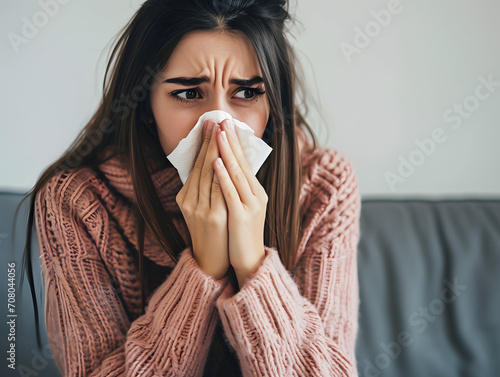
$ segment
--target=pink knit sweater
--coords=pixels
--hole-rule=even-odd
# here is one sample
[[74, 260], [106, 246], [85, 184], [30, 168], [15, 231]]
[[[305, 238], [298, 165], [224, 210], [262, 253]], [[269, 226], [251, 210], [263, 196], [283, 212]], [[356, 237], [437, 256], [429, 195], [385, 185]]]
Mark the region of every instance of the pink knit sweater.
[[[145, 315], [140, 315], [140, 287], [135, 226], [131, 204], [135, 201], [130, 175], [116, 158], [102, 163], [97, 171], [86, 167], [58, 173], [45, 185], [36, 197], [36, 223], [45, 290], [45, 306], [46, 326], [52, 352], [63, 376], [201, 376], [210, 357], [209, 352], [215, 327], [220, 328], [232, 356], [238, 360], [242, 376], [357, 376], [355, 350], [358, 322], [359, 294], [357, 268], [357, 247], [359, 236], [360, 199], [357, 180], [351, 164], [339, 151], [318, 148], [304, 158], [304, 180], [300, 196], [304, 232], [299, 246], [296, 267], [290, 272], [285, 269], [275, 248], [265, 247], [266, 255], [255, 274], [236, 292], [226, 276], [218, 281], [202, 272], [193, 256], [191, 246], [184, 249], [175, 265], [147, 227], [144, 253], [150, 269], [146, 277], [148, 285]], [[171, 166], [152, 173], [153, 181], [166, 211], [171, 214], [187, 245], [191, 245], [189, 231], [174, 197], [183, 185], [175, 168]]]

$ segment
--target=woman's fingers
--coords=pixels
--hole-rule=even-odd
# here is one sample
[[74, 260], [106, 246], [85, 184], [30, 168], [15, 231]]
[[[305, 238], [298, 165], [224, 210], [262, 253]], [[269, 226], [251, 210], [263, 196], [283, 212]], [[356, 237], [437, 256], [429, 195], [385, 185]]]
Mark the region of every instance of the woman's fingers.
[[210, 207], [212, 184], [214, 173], [213, 165], [213, 161], [219, 156], [219, 153], [216, 138], [216, 132], [218, 128], [218, 124], [214, 124], [212, 129], [210, 133], [210, 139], [208, 147], [204, 161], [203, 166], [200, 173], [199, 192], [198, 203], [201, 208], [205, 208], [209, 209]]
[[[218, 136], [219, 139], [220, 151], [226, 169], [242, 202], [247, 205], [251, 203], [255, 196], [258, 196], [259, 188], [260, 184], [254, 175], [250, 166], [247, 161], [242, 149], [237, 135], [234, 130], [229, 125], [230, 120], [227, 119], [221, 122], [223, 131], [220, 132]], [[258, 185], [254, 182], [257, 180]]]
[[[218, 181], [227, 207], [228, 213], [231, 213], [237, 216], [237, 215], [241, 209], [241, 200], [237, 191], [223, 163], [222, 159], [218, 159], [215, 161], [216, 167], [216, 174], [218, 177]], [[220, 162], [220, 165], [216, 164]]]
[[[188, 187], [186, 195], [197, 200], [198, 200], [199, 196], [199, 191], [200, 173], [203, 167], [207, 150], [211, 139], [211, 134], [204, 131], [203, 134], [203, 143], [199, 153], [186, 183], [186, 185], [189, 181], [189, 187]], [[213, 120], [206, 120], [204, 126], [208, 126], [211, 124], [217, 123]]]
[[211, 210], [213, 210], [220, 206], [221, 207], [223, 207], [227, 209], [225, 201], [220, 184], [218, 177], [216, 173], [214, 173], [213, 178], [211, 194]]

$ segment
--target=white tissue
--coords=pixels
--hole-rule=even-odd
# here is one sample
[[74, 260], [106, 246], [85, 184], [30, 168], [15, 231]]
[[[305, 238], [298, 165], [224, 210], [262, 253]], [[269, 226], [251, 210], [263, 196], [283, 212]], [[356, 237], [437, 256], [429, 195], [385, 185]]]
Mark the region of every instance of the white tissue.
[[206, 119], [213, 119], [219, 123], [225, 119], [229, 119], [233, 125], [245, 156], [252, 169], [254, 175], [256, 174], [273, 149], [265, 142], [254, 134], [254, 130], [245, 123], [233, 118], [229, 113], [221, 110], [212, 110], [201, 115], [196, 124], [186, 137], [181, 140], [176, 148], [166, 157], [177, 170], [183, 184], [186, 182], [197, 158], [201, 144], [203, 135], [203, 124]]

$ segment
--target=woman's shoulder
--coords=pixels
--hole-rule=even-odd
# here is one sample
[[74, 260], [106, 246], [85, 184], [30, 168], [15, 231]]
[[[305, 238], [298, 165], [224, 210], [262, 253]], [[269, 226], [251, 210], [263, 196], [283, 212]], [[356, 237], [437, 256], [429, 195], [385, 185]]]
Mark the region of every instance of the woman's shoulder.
[[50, 206], [52, 211], [63, 211], [68, 212], [66, 209], [87, 211], [95, 204], [102, 195], [105, 188], [101, 181], [100, 177], [94, 169], [88, 166], [79, 166], [74, 168], [68, 168], [60, 169], [53, 173], [49, 178], [41, 187], [37, 194], [38, 200], [42, 199], [46, 207]]
[[348, 157], [344, 153], [337, 149], [322, 147], [317, 147], [315, 151], [309, 167], [313, 172], [311, 175], [314, 180], [318, 180], [337, 188], [350, 179], [356, 179], [356, 175], [352, 164]]
[[[359, 222], [361, 202], [357, 178], [352, 164], [348, 157], [337, 149], [318, 146], [309, 149], [307, 154], [303, 158], [303, 183], [300, 204], [303, 212], [302, 216], [303, 236], [302, 245], [306, 245], [311, 237], [317, 240], [312, 242], [324, 243], [324, 238], [327, 232], [330, 237], [336, 237], [350, 225], [358, 226]], [[297, 254], [298, 258], [305, 250], [299, 249]], [[314, 248], [310, 252], [316, 252]]]
[[344, 153], [337, 149], [320, 146], [313, 147], [312, 144], [307, 142], [301, 144], [301, 152], [303, 183], [303, 191], [316, 198], [322, 201], [329, 201], [334, 194], [346, 189], [350, 191], [357, 188], [358, 182], [357, 177], [352, 164], [348, 157]]

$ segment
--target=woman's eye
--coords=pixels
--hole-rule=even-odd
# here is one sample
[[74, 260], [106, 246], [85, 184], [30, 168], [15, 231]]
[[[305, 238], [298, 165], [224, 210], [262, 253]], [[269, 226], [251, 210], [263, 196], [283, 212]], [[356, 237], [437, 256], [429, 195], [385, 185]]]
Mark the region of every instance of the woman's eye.
[[238, 93], [243, 92], [243, 97], [238, 97], [236, 98], [241, 98], [245, 100], [246, 101], [256, 101], [261, 95], [265, 93], [266, 92], [258, 88], [241, 88], [238, 92]]
[[238, 93], [243, 93], [243, 97], [239, 97], [237, 98], [251, 99], [256, 94], [254, 90], [246, 88], [238, 91]]
[[179, 96], [185, 93], [186, 97], [182, 97], [180, 98], [188, 99], [192, 99], [196, 98], [197, 93], [196, 90], [192, 89], [189, 89], [182, 92], [178, 93]]
[[[182, 103], [189, 104], [198, 101], [198, 97], [197, 99], [196, 96], [198, 92], [196, 89], [184, 89], [186, 90], [175, 91], [171, 92], [170, 95], [173, 99]], [[180, 95], [184, 95], [185, 93], [185, 97]]]
[[[197, 98], [197, 94], [199, 94], [197, 89], [186, 89], [182, 90], [176, 91], [170, 93], [173, 99], [187, 104], [193, 103], [197, 101], [202, 98]], [[259, 88], [244, 87], [237, 91], [237, 93], [243, 93], [243, 97], [237, 96], [235, 97], [247, 102], [252, 102], [257, 101], [259, 97], [265, 93], [265, 91]]]

